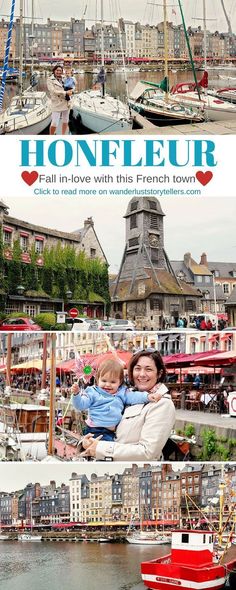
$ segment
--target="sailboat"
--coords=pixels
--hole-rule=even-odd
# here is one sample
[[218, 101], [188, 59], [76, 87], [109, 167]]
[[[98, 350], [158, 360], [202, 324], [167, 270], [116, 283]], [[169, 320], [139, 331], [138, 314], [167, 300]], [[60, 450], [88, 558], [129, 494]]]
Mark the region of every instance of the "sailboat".
[[2, 532], [1, 514], [1, 511], [0, 514], [0, 541], [4, 541], [9, 539], [9, 536], [3, 533]]
[[30, 506], [30, 533], [22, 533], [18, 535], [17, 539], [21, 542], [39, 542], [42, 540], [42, 536], [37, 534], [34, 534], [33, 531], [32, 512], [32, 501], [31, 499]]
[[[204, 85], [201, 80], [199, 83], [195, 82], [180, 83], [175, 85], [171, 90], [171, 96], [178, 104], [180, 103], [185, 105], [189, 108], [200, 107], [205, 115], [205, 118], [214, 121], [225, 121], [236, 120], [236, 105], [225, 101], [226, 93], [214, 92], [208, 91], [207, 62], [207, 52], [206, 29], [206, 0], [203, 0], [203, 11], [204, 33]], [[184, 18], [180, 0], [179, 1], [180, 8], [185, 34], [186, 40], [188, 45], [189, 51], [191, 53]], [[190, 58], [192, 62], [192, 56], [190, 55]]]
[[160, 84], [144, 81], [139, 81], [130, 94], [129, 99], [129, 106], [153, 123], [158, 124], [164, 120], [168, 124], [173, 124], [191, 122], [200, 122], [204, 120], [202, 109], [197, 105], [190, 106], [183, 104], [178, 104], [169, 93], [168, 66], [167, 12], [167, 5], [166, 0], [163, 0], [164, 22], [164, 40], [165, 46], [164, 51], [165, 73], [165, 77]]
[[[33, 58], [34, 14], [34, 0], [32, 0], [32, 45], [31, 50], [32, 54], [31, 77], [31, 86], [27, 89], [23, 91], [23, 0], [20, 0], [20, 52], [19, 81], [20, 91], [18, 95], [13, 98], [9, 106], [6, 110], [0, 113], [0, 134], [38, 134], [45, 130], [50, 124], [52, 111], [51, 102], [45, 91], [34, 91], [33, 87], [36, 83], [33, 74]], [[9, 51], [10, 40], [6, 47], [6, 52]], [[4, 88], [1, 88], [1, 95], [3, 100]], [[14, 12], [12, 9], [11, 17], [13, 21]], [[6, 59], [3, 66], [7, 68], [7, 61]], [[9, 29], [12, 24], [10, 20]], [[14, 0], [12, 2], [14, 6]]]
[[[128, 543], [136, 545], [159, 545], [166, 544], [170, 543], [170, 537], [164, 534], [164, 525], [163, 527], [163, 531], [161, 532], [157, 530], [157, 526], [154, 530], [150, 531], [143, 529], [144, 524], [143, 520], [143, 516], [141, 506], [141, 497], [140, 500], [140, 512], [141, 510], [140, 519], [140, 528], [138, 531], [136, 530], [131, 533], [130, 528], [131, 530], [131, 521], [129, 526], [128, 533], [126, 539]], [[157, 509], [156, 511], [156, 520], [157, 518]], [[156, 524], [157, 525], [157, 521]]]
[[90, 130], [97, 133], [119, 131], [125, 131], [132, 128], [132, 119], [128, 105], [118, 99], [107, 94], [105, 90], [105, 84], [106, 78], [105, 69], [104, 46], [104, 25], [103, 6], [104, 0], [101, 0], [101, 68], [97, 75], [96, 86], [90, 90], [86, 90], [75, 95], [73, 99], [72, 110], [72, 117], [75, 123], [81, 124]]

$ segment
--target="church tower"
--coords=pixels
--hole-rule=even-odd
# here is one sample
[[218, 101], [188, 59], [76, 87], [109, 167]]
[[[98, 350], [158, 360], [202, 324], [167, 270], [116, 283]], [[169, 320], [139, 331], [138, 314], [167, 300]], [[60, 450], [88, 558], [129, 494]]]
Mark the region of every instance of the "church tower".
[[[131, 292], [133, 284], [136, 280], [145, 279], [150, 277], [150, 272], [155, 278], [157, 283], [159, 283], [157, 278], [156, 271], [165, 270], [174, 274], [164, 248], [164, 233], [163, 220], [165, 215], [157, 198], [139, 197], [135, 197], [130, 200], [125, 217], [126, 221], [126, 229], [125, 248], [119, 273], [117, 279], [117, 288], [120, 281], [127, 281], [131, 280]], [[114, 294], [116, 294], [116, 288]]]

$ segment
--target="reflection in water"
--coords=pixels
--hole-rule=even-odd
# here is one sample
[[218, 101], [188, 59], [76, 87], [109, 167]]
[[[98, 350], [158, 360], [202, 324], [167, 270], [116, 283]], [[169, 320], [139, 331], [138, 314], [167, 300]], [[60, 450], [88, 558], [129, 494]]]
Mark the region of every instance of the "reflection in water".
[[[108, 72], [106, 78], [106, 84], [108, 92], [120, 99], [125, 101], [126, 93], [126, 89], [125, 76], [123, 72]], [[128, 82], [128, 92], [130, 93], [139, 80], [148, 80], [157, 83], [163, 79], [164, 75], [163, 69], [159, 69], [158, 71], [152, 71], [134, 72], [127, 69], [126, 74]], [[84, 73], [75, 75], [76, 81], [76, 91], [79, 92], [91, 88], [94, 82], [94, 74], [90, 73]], [[191, 71], [174, 70], [169, 72], [170, 87], [180, 82], [193, 81], [193, 75]], [[11, 98], [18, 92], [18, 85], [11, 83], [6, 85], [4, 104], [5, 108], [9, 103]], [[220, 80], [216, 70], [211, 70], [209, 73], [209, 86], [222, 87], [228, 84], [224, 80]], [[38, 90], [47, 90], [47, 79], [45, 75], [39, 77]], [[197, 76], [198, 81], [202, 77], [203, 71], [198, 71]], [[227, 71], [221, 70], [221, 76], [227, 75]], [[29, 86], [29, 80], [25, 80], [25, 87]], [[50, 71], [46, 75], [51, 76]]]
[[132, 590], [140, 581], [140, 561], [152, 559], [168, 552], [168, 546], [158, 547], [133, 546], [125, 543], [104, 544], [94, 543], [42, 542], [35, 547], [31, 543], [23, 545], [16, 542], [5, 542], [1, 544], [0, 561], [0, 588], [7, 590], [43, 590], [47, 587], [51, 590], [94, 590], [95, 586], [97, 590]]

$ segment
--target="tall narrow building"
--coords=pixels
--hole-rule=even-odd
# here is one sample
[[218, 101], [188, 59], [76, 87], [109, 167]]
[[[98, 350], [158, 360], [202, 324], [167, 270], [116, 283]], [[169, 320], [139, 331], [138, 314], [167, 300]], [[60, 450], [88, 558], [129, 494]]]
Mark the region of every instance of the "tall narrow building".
[[127, 318], [135, 321], [137, 329], [158, 329], [167, 327], [171, 325], [176, 325], [179, 317], [184, 317], [188, 320], [189, 316], [199, 312], [201, 293], [176, 277], [164, 247], [164, 214], [157, 198], [135, 197], [130, 200], [125, 216], [126, 229], [125, 247], [119, 272], [111, 287], [111, 294], [113, 306], [113, 314], [117, 317]]

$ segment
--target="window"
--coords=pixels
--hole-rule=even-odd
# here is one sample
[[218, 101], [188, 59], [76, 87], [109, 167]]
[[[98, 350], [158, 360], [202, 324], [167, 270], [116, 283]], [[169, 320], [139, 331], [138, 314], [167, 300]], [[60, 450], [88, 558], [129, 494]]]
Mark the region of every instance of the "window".
[[26, 315], [32, 316], [30, 317], [35, 317], [37, 313], [37, 309], [35, 305], [25, 305], [24, 308], [24, 312], [28, 314]]
[[211, 279], [211, 277], [209, 276], [205, 276], [205, 281], [206, 283], [210, 283]]
[[28, 251], [28, 247], [29, 241], [28, 236], [20, 236], [20, 246], [23, 251], [23, 252], [27, 252]]
[[137, 216], [138, 215], [134, 214], [130, 217], [130, 229], [133, 229], [137, 227]]
[[148, 200], [150, 208], [151, 209], [157, 210], [157, 205], [156, 201], [150, 200]]
[[220, 274], [219, 270], [212, 270], [212, 272], [215, 277], [219, 277], [220, 275]]
[[129, 241], [129, 247], [137, 246], [139, 243], [139, 239], [136, 237], [132, 238]]
[[41, 240], [36, 239], [35, 242], [35, 251], [40, 254], [43, 252], [43, 241]]
[[186, 300], [186, 311], [194, 311], [192, 312], [196, 311], [196, 302], [193, 300]]
[[90, 248], [90, 256], [91, 258], [95, 258], [96, 256], [96, 249], [94, 248]]
[[182, 543], [189, 543], [189, 534], [184, 534], [186, 533], [182, 534]]
[[158, 311], [162, 310], [162, 303], [161, 299], [155, 298], [154, 298], [150, 300], [150, 309], [153, 311]]
[[229, 284], [228, 283], [224, 283], [223, 286], [223, 292], [226, 294], [230, 293], [229, 292]]
[[199, 274], [196, 278], [197, 283], [202, 283], [202, 281], [203, 277], [200, 275]]
[[12, 233], [8, 231], [4, 230], [3, 237], [4, 243], [5, 245], [10, 246], [12, 245]]
[[154, 262], [158, 262], [159, 258], [159, 253], [158, 249], [153, 249], [152, 247], [151, 252], [151, 261]]

